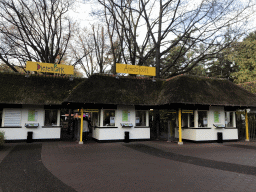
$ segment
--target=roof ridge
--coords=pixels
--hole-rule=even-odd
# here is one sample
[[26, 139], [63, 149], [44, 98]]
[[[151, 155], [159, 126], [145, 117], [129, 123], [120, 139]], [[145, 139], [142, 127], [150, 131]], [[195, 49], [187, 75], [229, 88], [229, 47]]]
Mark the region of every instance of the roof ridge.
[[[111, 77], [120, 78], [135, 79], [139, 79], [152, 80], [152, 77], [144, 76], [120, 76], [116, 74], [107, 74], [103, 73], [105, 74], [95, 73], [92, 75], [90, 76], [100, 76]], [[161, 78], [156, 78], [159, 79]]]
[[204, 76], [193, 75], [187, 74], [179, 74], [179, 75], [171, 77], [172, 78], [165, 79], [165, 81], [169, 81], [175, 78], [182, 77], [180, 76], [194, 77], [202, 79], [208, 79], [223, 80], [229, 80], [225, 78], [212, 77]]
[[[39, 77], [52, 78], [67, 79], [71, 78], [70, 77], [69, 75], [62, 75], [64, 76], [56, 75], [52, 75], [39, 73], [35, 74], [29, 73], [29, 77], [27, 78], [32, 77], [37, 77], [35, 78]], [[1, 74], [6, 75], [22, 76], [24, 76], [27, 74], [23, 72], [22, 73], [18, 72], [0, 72], [0, 76]], [[87, 78], [81, 77], [74, 77], [72, 78], [79, 79], [85, 79]]]

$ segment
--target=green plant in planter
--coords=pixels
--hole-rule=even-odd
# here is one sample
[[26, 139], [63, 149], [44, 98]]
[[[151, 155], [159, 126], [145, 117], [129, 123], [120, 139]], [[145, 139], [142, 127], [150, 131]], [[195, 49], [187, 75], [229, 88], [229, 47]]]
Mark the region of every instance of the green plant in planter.
[[0, 131], [0, 146], [1, 148], [4, 144], [4, 132]]

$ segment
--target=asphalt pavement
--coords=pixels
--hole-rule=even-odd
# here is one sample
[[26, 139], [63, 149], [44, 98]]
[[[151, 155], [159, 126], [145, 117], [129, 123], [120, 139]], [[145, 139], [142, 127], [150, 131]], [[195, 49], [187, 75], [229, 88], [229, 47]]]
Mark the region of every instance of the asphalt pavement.
[[163, 141], [150, 141], [123, 143], [122, 142], [108, 143], [102, 143], [90, 142], [80, 145], [76, 142], [62, 141], [57, 142], [11, 143], [6, 143], [4, 148], [0, 150], [0, 192], [33, 191], [33, 192], [62, 191], [76, 191], [80, 192], [103, 191], [119, 192], [138, 191], [198, 191], [219, 191], [223, 192], [228, 191], [256, 191], [256, 142], [229, 142], [220, 144], [218, 143], [190, 143], [184, 142], [184, 145]]

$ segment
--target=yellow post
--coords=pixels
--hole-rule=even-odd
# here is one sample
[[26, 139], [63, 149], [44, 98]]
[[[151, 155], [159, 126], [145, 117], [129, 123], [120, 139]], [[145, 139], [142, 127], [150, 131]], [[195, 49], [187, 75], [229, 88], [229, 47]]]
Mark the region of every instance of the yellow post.
[[245, 110], [245, 119], [246, 133], [246, 137], [245, 141], [249, 141], [249, 136], [248, 123], [248, 119], [247, 110]]
[[80, 139], [79, 144], [83, 144], [83, 139], [82, 141], [83, 135], [83, 107], [81, 110], [81, 121], [80, 134]]
[[182, 139], [182, 135], [181, 122], [181, 110], [180, 108], [178, 114], [179, 128], [179, 140], [178, 144], [181, 145], [183, 144]]

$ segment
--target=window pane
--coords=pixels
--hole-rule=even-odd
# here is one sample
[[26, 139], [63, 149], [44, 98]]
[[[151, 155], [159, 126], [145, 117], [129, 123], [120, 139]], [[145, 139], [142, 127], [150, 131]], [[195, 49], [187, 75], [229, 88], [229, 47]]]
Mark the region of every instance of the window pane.
[[189, 127], [194, 127], [194, 113], [187, 114], [189, 115], [190, 122], [188, 123], [190, 123]]
[[115, 110], [104, 110], [103, 119], [103, 126], [115, 126]]
[[0, 128], [2, 125], [2, 116], [3, 112], [2, 114], [2, 108], [0, 108]]
[[198, 127], [207, 127], [208, 126], [207, 111], [198, 111]]
[[188, 114], [187, 113], [183, 113], [182, 116], [182, 127], [184, 128], [188, 128]]
[[136, 111], [136, 126], [146, 126], [146, 111]]
[[182, 113], [182, 126], [183, 128], [194, 127], [194, 113]]
[[56, 109], [46, 109], [45, 112], [45, 119], [44, 126], [48, 126], [57, 125], [57, 118], [58, 110]]
[[225, 123], [226, 127], [234, 127], [233, 120], [233, 116], [234, 112], [225, 112]]
[[99, 126], [99, 113], [97, 112], [93, 112], [92, 115], [91, 120], [92, 118], [91, 122], [92, 126]]

